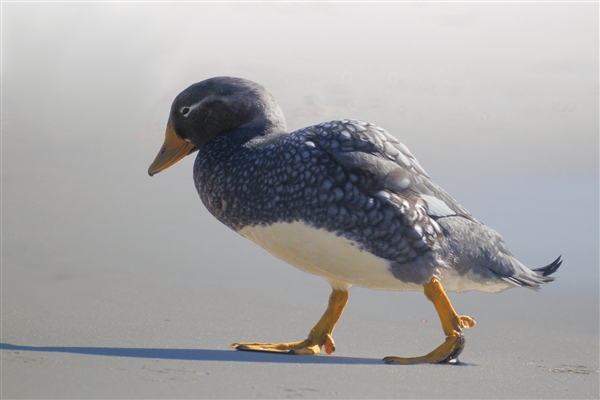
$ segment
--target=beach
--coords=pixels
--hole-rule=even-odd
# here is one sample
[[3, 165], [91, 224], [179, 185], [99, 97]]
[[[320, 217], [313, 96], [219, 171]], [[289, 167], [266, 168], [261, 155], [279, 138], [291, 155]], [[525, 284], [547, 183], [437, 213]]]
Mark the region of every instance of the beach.
[[[1, 398], [599, 398], [599, 384], [598, 17], [598, 3], [556, 4], [294, 4], [4, 3], [3, 8], [2, 143]], [[346, 309], [333, 334], [337, 350], [331, 355], [299, 356], [230, 350], [231, 343], [247, 341], [281, 342], [303, 340], [325, 310], [331, 287], [323, 278], [300, 272], [218, 222], [203, 206], [192, 182], [193, 155], [150, 179], [146, 171], [162, 144], [171, 101], [180, 91], [196, 81], [219, 75], [241, 76], [263, 84], [280, 103], [290, 131], [332, 119], [355, 118], [377, 123], [406, 144], [431, 177], [479, 220], [501, 233], [517, 259], [530, 268], [543, 267], [561, 255], [565, 259], [554, 280], [537, 291], [519, 287], [494, 294], [478, 292], [448, 293], [457, 313], [475, 318], [477, 325], [465, 332], [467, 343], [457, 365], [385, 365], [382, 357], [425, 355], [445, 340], [435, 309], [421, 292], [374, 291], [353, 286]]]
[[[3, 269], [3, 282], [11, 282], [11, 287], [4, 286], [2, 363], [3, 398], [450, 398], [594, 398], [598, 391], [597, 292], [583, 289], [586, 285], [562, 279], [538, 293], [521, 288], [493, 295], [482, 293], [449, 294], [457, 311], [475, 317], [477, 326], [466, 332], [467, 345], [460, 359], [463, 365], [384, 365], [381, 360], [385, 355], [424, 355], [444, 340], [434, 309], [421, 293], [381, 292], [352, 288], [349, 304], [334, 334], [337, 349], [333, 355], [297, 356], [235, 351], [227, 348], [232, 342], [257, 340], [276, 341], [301, 340], [324, 310], [329, 288], [321, 278], [303, 274], [250, 248], [242, 254], [224, 257], [232, 259], [218, 264], [222, 271], [207, 278], [170, 277], [159, 271], [120, 272], [108, 267], [96, 268], [85, 273], [71, 269], [50, 271]], [[238, 258], [251, 255], [258, 265], [246, 267]]]

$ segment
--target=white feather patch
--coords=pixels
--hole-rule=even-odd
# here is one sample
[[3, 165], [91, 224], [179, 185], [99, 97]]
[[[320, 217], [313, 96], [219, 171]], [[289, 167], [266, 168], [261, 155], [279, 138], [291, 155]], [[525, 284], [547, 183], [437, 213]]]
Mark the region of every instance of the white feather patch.
[[420, 197], [427, 202], [427, 214], [431, 216], [443, 217], [452, 215], [456, 215], [456, 212], [451, 209], [445, 202], [433, 196], [422, 194], [420, 194]]
[[323, 229], [316, 229], [298, 221], [291, 223], [277, 223], [267, 226], [248, 226], [238, 232], [267, 250], [276, 257], [308, 273], [322, 276], [335, 287], [346, 290], [353, 285], [382, 290], [423, 290], [421, 285], [404, 283], [393, 276], [389, 268], [389, 262], [366, 251], [361, 251], [356, 243]]
[[[324, 277], [335, 289], [347, 290], [353, 285], [380, 290], [423, 291], [423, 286], [416, 284], [403, 282], [394, 277], [389, 268], [389, 262], [366, 251], [361, 251], [356, 243], [323, 229], [316, 229], [298, 221], [291, 223], [277, 223], [267, 226], [247, 226], [238, 232], [264, 248], [276, 257], [308, 273]], [[445, 290], [459, 292], [471, 290], [478, 290], [488, 292], [496, 292], [510, 287], [508, 283], [501, 281], [480, 282], [476, 277], [461, 276], [453, 268], [440, 268], [440, 280]]]

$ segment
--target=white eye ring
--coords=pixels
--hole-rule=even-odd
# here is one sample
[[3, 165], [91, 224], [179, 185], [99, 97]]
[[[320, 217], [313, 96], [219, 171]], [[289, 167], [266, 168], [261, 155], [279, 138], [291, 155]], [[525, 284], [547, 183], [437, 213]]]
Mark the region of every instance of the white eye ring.
[[188, 113], [189, 115], [190, 109], [190, 108], [186, 106], [186, 107], [181, 108], [180, 112], [183, 116], [187, 117]]

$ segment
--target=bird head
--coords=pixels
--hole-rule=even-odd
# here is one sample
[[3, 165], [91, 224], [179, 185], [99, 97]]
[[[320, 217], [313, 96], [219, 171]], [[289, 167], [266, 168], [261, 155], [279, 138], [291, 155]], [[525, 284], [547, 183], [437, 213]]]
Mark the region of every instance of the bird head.
[[166, 131], [164, 144], [147, 172], [151, 176], [169, 167], [188, 155], [198, 150], [215, 137], [239, 130], [251, 130], [259, 134], [266, 134], [272, 131], [285, 131], [285, 123], [283, 114], [270, 94], [260, 85], [245, 79], [229, 77], [216, 77], [193, 84], [178, 95], [172, 104]]

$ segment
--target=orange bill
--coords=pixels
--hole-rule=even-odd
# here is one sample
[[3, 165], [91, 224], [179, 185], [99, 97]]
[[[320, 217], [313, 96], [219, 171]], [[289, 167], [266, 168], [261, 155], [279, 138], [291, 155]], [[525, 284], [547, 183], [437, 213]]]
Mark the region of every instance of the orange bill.
[[165, 141], [154, 161], [151, 165], [148, 170], [149, 175], [151, 176], [169, 167], [196, 150], [195, 146], [189, 142], [181, 139], [177, 136], [171, 122], [167, 125]]

